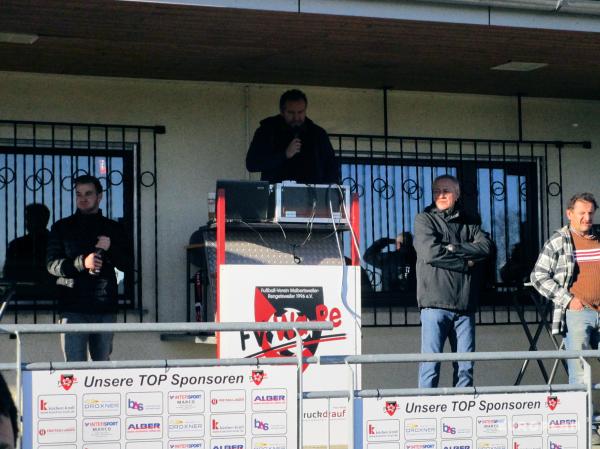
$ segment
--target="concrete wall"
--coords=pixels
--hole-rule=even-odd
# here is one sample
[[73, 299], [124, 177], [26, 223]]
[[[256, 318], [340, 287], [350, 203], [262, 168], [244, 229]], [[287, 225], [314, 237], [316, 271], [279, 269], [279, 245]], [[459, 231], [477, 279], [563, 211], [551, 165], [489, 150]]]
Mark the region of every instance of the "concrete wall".
[[[185, 247], [190, 234], [207, 219], [206, 196], [219, 178], [246, 178], [244, 159], [248, 141], [261, 118], [277, 113], [278, 97], [287, 86], [254, 85], [81, 77], [0, 72], [0, 117], [7, 119], [147, 125], [164, 125], [168, 133], [158, 138], [158, 208], [159, 294], [161, 321], [180, 321], [185, 319]], [[518, 135], [516, 98], [510, 97], [393, 91], [389, 95], [389, 133], [397, 135], [409, 135], [516, 139]], [[600, 147], [600, 129], [596, 126], [600, 113], [600, 102], [527, 98], [523, 100], [524, 139], [545, 139], [592, 140], [592, 150], [568, 149], [563, 154], [564, 179], [563, 190], [566, 196], [575, 191], [589, 190], [599, 195], [600, 175], [593, 161], [596, 148]], [[308, 115], [331, 133], [383, 133], [382, 95], [381, 91], [335, 88], [305, 87], [309, 102]], [[197, 357], [211, 355], [214, 349], [188, 343], [160, 342], [156, 334], [142, 338], [118, 337], [114, 358], [160, 358]], [[365, 329], [363, 337], [364, 352], [418, 352], [418, 329]], [[527, 346], [521, 329], [514, 327], [484, 327], [479, 330], [478, 350], [523, 349]], [[415, 385], [414, 368], [395, 367], [387, 369], [366, 369], [367, 386]], [[57, 339], [37, 336], [25, 348], [25, 360], [60, 360]], [[150, 309], [147, 319], [153, 320], [154, 284], [151, 271], [145, 273], [145, 305]], [[145, 268], [153, 265], [153, 248], [152, 233], [147, 222], [144, 229]], [[497, 370], [482, 369], [477, 372], [479, 383], [494, 383], [500, 380]], [[146, 192], [142, 198], [146, 217], [153, 210], [153, 196]], [[0, 361], [12, 360], [12, 346], [4, 343], [0, 349]], [[559, 226], [561, 205], [555, 203], [551, 227]], [[142, 164], [149, 164], [151, 148], [145, 147]], [[515, 372], [513, 366], [506, 370], [504, 378], [509, 381]]]

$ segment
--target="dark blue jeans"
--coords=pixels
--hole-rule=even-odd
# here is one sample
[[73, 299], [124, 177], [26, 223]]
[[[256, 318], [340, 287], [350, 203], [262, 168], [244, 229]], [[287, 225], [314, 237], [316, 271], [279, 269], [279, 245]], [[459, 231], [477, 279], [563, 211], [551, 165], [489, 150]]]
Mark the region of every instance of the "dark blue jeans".
[[[566, 317], [567, 331], [565, 341], [567, 350], [571, 351], [597, 349], [600, 339], [600, 314], [594, 310], [585, 307], [583, 310], [575, 311], [568, 309], [566, 312]], [[569, 380], [569, 384], [574, 384], [585, 383], [583, 364], [579, 359], [569, 359], [567, 361]]]
[[[443, 309], [431, 308], [423, 308], [421, 312], [421, 353], [442, 353], [446, 339], [450, 342], [452, 352], [473, 352], [475, 348], [475, 318], [473, 313], [460, 313]], [[438, 387], [440, 371], [440, 362], [421, 362], [419, 370], [419, 388], [433, 388]], [[461, 361], [454, 364], [453, 385], [462, 387], [473, 385], [473, 361]]]
[[[88, 361], [88, 346], [91, 360], [96, 361], [108, 361], [112, 352], [113, 333], [71, 333], [61, 335], [61, 341], [64, 355], [66, 361]], [[62, 313], [61, 320], [61, 324], [73, 323], [115, 323], [117, 318], [115, 314], [95, 314], [73, 313]]]

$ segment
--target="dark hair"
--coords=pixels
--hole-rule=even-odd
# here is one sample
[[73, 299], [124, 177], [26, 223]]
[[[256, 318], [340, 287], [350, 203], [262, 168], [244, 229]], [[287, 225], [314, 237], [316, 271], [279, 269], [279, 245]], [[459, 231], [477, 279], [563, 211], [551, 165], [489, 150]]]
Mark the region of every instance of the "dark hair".
[[46, 226], [50, 217], [50, 212], [48, 208], [44, 204], [38, 203], [33, 203], [25, 206], [25, 212], [27, 216], [32, 217], [39, 219], [40, 223], [44, 223]]
[[15, 445], [18, 434], [18, 423], [17, 410], [11, 394], [9, 389], [3, 376], [0, 373], [0, 415], [3, 415], [10, 419], [13, 432], [15, 440], [14, 443]]
[[103, 192], [103, 188], [100, 182], [96, 177], [89, 175], [84, 175], [77, 177], [74, 181], [74, 185], [77, 186], [81, 184], [93, 184], [95, 187], [97, 195]]
[[595, 211], [598, 207], [598, 206], [594, 197], [591, 193], [587, 192], [583, 192], [581, 193], [577, 193], [571, 197], [568, 203], [567, 209], [573, 210], [574, 206], [577, 201], [581, 201], [591, 203], [593, 204]]
[[307, 106], [308, 102], [306, 95], [301, 91], [297, 89], [293, 89], [285, 92], [281, 95], [279, 103], [280, 111], [283, 111], [287, 102], [290, 101], [298, 101], [303, 100]]

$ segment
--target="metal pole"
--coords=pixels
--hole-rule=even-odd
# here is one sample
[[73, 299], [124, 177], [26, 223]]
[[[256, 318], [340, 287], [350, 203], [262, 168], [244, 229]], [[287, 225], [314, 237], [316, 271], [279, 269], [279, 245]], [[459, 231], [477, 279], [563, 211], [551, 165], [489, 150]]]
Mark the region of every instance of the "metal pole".
[[23, 418], [22, 413], [24, 404], [22, 394], [22, 386], [21, 388], [22, 380], [22, 363], [21, 338], [19, 332], [15, 332], [16, 346], [16, 393], [17, 399], [19, 406], [19, 413], [18, 411], [19, 418], [18, 422], [19, 430], [19, 434], [17, 442], [17, 448], [21, 449], [22, 439], [24, 431], [23, 424]]
[[297, 415], [298, 424], [297, 435], [298, 449], [303, 449], [303, 342], [301, 337], [299, 331], [296, 331], [295, 337], [297, 357], [298, 394], [297, 409], [298, 417]]
[[[216, 314], [215, 321], [220, 323], [220, 315], [221, 271], [221, 267], [225, 262], [225, 221], [226, 215], [225, 190], [221, 188], [217, 192], [216, 219], [217, 219], [216, 240], [217, 251], [216, 258]], [[217, 344], [216, 353], [216, 357], [220, 359], [220, 335], [218, 332], [216, 335]]]

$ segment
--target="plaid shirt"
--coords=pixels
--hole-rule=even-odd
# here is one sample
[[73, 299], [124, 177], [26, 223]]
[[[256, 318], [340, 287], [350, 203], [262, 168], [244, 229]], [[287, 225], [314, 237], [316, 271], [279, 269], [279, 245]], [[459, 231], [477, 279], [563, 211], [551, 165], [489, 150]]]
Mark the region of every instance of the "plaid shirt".
[[566, 309], [573, 296], [568, 290], [572, 284], [575, 266], [573, 241], [569, 231], [569, 227], [565, 226], [555, 232], [545, 244], [538, 258], [535, 266], [531, 274], [531, 280], [534, 288], [542, 295], [554, 303], [554, 310], [552, 324], [552, 334], [562, 334], [566, 329]]
[[[566, 329], [566, 309], [573, 296], [569, 291], [573, 281], [573, 274], [575, 269], [574, 246], [568, 226], [565, 226], [555, 232], [545, 244], [538, 258], [530, 277], [533, 286], [540, 294], [555, 303], [552, 324], [552, 334], [562, 334]], [[594, 226], [593, 233], [598, 235], [598, 231]]]

